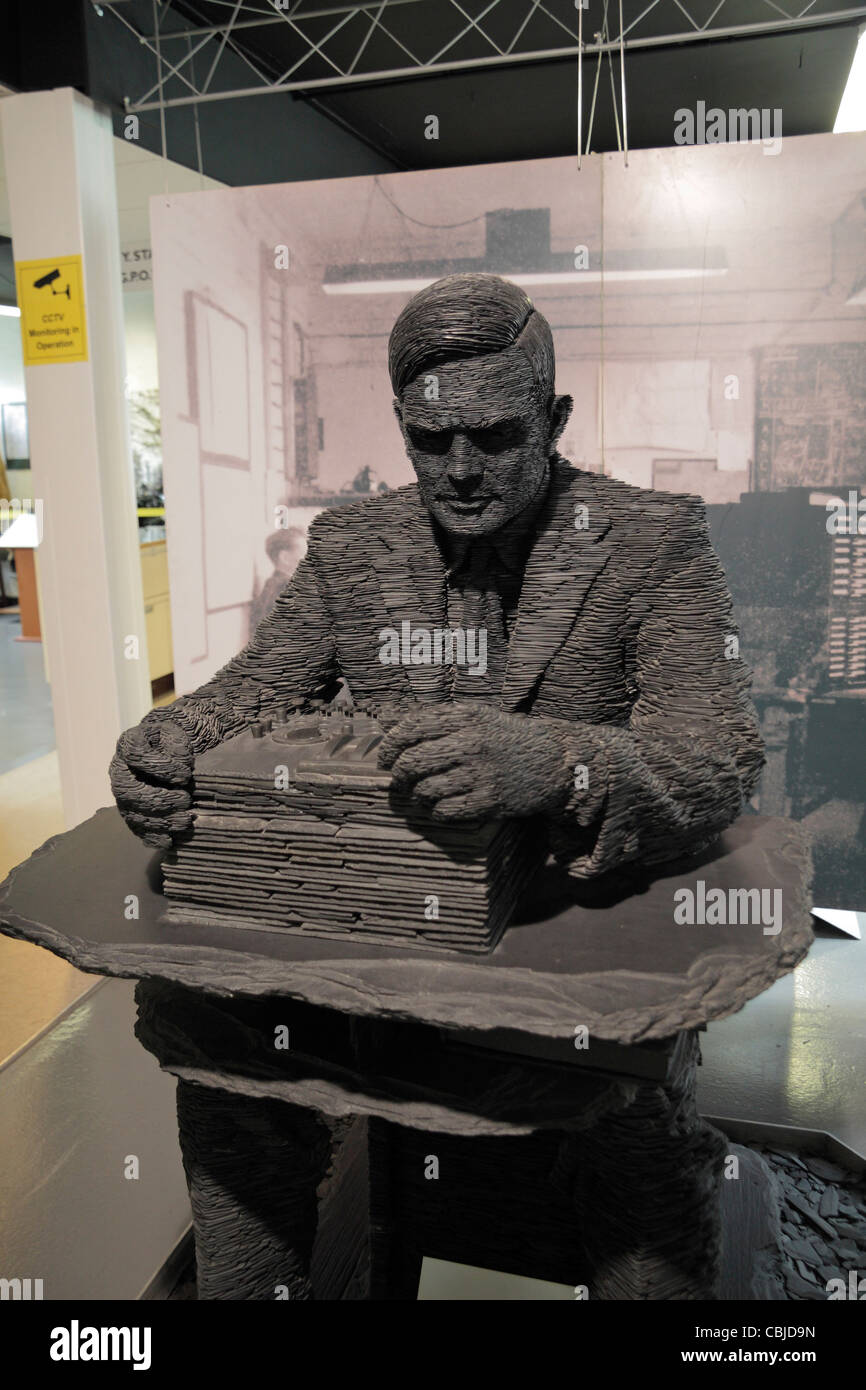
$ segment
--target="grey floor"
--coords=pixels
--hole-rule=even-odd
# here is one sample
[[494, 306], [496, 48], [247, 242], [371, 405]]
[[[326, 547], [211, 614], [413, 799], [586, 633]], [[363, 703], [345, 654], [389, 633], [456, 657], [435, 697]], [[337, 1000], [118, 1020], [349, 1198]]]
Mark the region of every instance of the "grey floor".
[[15, 641], [21, 631], [20, 617], [0, 609], [0, 774], [52, 751], [56, 744], [50, 686], [45, 679], [42, 643]]
[[[132, 982], [107, 981], [75, 1005], [55, 1026], [0, 1071], [0, 1277], [42, 1279], [44, 1299], [138, 1299], [186, 1232], [190, 1215], [177, 1138], [174, 1105], [175, 1083], [133, 1037], [134, 1010]], [[138, 1160], [138, 1177], [127, 1177], [132, 1159]]]

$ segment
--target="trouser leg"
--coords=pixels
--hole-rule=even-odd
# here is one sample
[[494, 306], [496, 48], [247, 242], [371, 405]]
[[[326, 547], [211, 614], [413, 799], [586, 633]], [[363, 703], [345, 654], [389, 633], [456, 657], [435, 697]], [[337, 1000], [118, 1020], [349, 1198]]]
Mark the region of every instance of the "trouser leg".
[[310, 1259], [317, 1221], [317, 1188], [329, 1164], [330, 1130], [312, 1111], [277, 1101], [240, 1096], [178, 1080], [177, 1099], [180, 1140], [193, 1213], [200, 1299], [251, 1300], [309, 1300], [312, 1296], [309, 1275]]

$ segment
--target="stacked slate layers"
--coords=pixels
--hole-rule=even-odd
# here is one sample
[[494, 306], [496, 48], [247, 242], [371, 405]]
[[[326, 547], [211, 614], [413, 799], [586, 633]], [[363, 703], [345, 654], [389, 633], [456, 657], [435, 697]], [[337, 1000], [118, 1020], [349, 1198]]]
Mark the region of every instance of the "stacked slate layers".
[[172, 849], [162, 865], [169, 921], [284, 930], [305, 934], [481, 953], [492, 948], [503, 933], [518, 896], [542, 858], [541, 839], [528, 822], [471, 822], [442, 826], [391, 790], [391, 776], [376, 765], [383, 728], [365, 709], [333, 710], [260, 723], [195, 760], [194, 828], [187, 841]]

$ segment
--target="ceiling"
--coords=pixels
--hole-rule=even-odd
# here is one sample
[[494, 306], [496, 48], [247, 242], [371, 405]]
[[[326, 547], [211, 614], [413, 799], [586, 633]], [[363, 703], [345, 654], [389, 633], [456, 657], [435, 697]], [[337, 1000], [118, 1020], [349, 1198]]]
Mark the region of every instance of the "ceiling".
[[[586, 140], [596, 74], [600, 77], [592, 131], [593, 150], [615, 150], [619, 144], [613, 96], [621, 118], [620, 0], [590, 0], [582, 12], [572, 0], [370, 0], [364, 5], [325, 0], [186, 0], [68, 0], [62, 25], [48, 34], [33, 0], [13, 0], [15, 23], [0, 46], [0, 79], [19, 87], [71, 83], [114, 108], [117, 134], [124, 134], [124, 112], [138, 116], [141, 144], [229, 184], [238, 185], [567, 155], [577, 150], [578, 34], [583, 19], [583, 133]], [[787, 135], [827, 132], [832, 128], [866, 6], [841, 0], [622, 0], [628, 144], [632, 148], [672, 145], [677, 109], [696, 107], [779, 109]]]

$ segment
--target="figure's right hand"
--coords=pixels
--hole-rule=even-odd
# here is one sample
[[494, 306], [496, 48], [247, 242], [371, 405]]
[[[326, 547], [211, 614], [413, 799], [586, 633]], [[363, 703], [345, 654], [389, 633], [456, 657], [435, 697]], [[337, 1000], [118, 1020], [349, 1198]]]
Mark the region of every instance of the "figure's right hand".
[[147, 715], [141, 723], [121, 735], [109, 768], [111, 787], [121, 814], [126, 823], [146, 844], [167, 849], [191, 824], [193, 752], [189, 738], [182, 726], [166, 715]]

